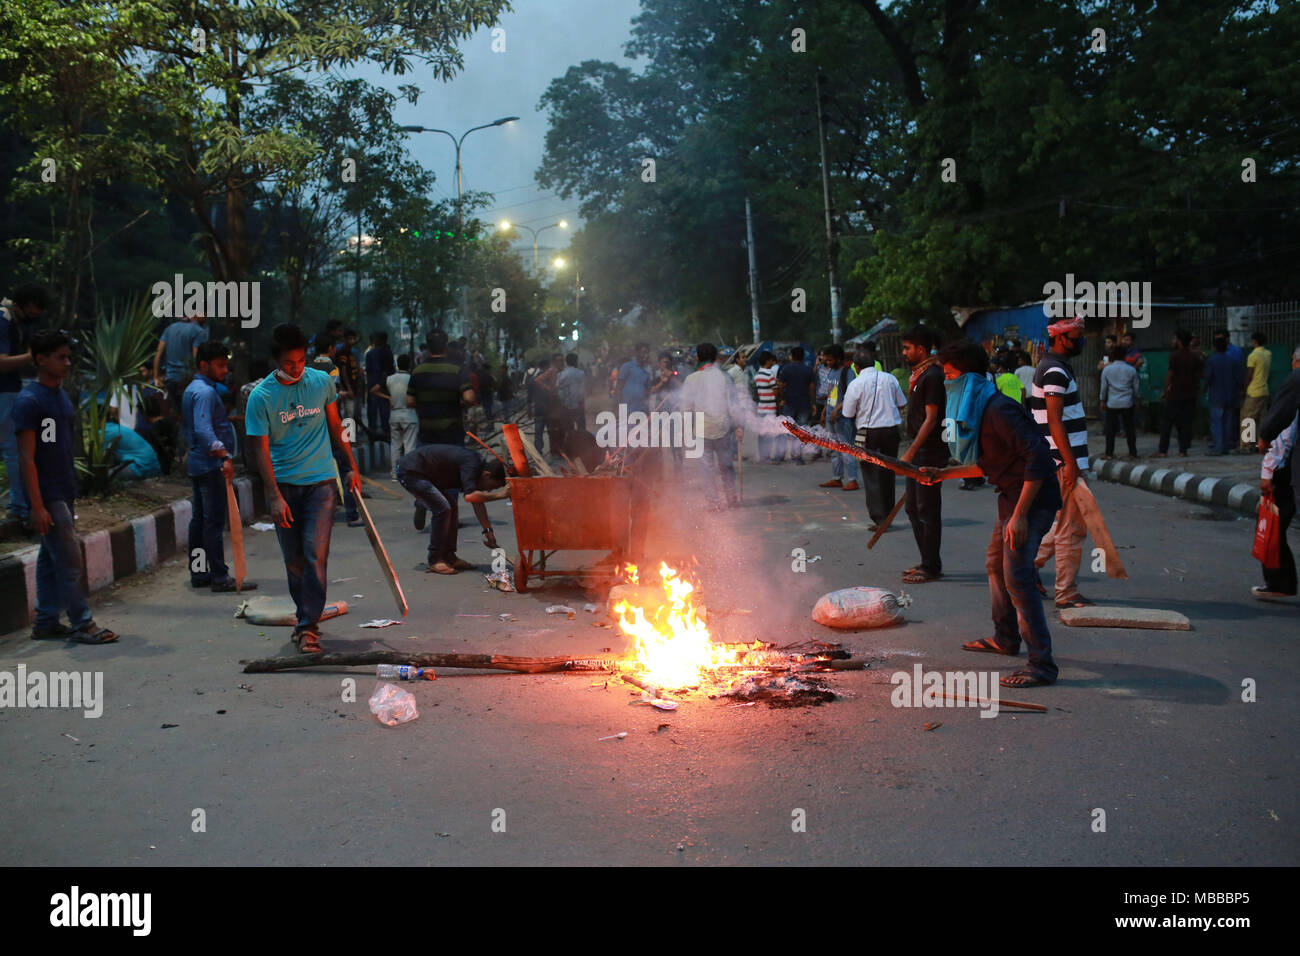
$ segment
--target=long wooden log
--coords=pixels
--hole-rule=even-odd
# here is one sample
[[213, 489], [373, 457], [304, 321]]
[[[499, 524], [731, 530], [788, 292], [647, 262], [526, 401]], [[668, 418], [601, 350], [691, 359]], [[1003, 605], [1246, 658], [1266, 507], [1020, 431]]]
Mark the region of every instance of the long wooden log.
[[411, 664], [419, 667], [503, 670], [521, 673], [540, 673], [562, 671], [614, 671], [625, 658], [621, 655], [599, 654], [582, 657], [567, 656], [545, 657], [519, 657], [489, 654], [437, 653], [413, 654], [408, 652], [380, 650], [359, 652], [337, 652], [241, 661], [245, 673], [262, 673], [321, 666], [362, 666], [382, 664]]
[[890, 470], [906, 477], [918, 480], [924, 475], [919, 467], [892, 457], [832, 439], [819, 437], [792, 422], [784, 421], [783, 426], [801, 442], [814, 444]]

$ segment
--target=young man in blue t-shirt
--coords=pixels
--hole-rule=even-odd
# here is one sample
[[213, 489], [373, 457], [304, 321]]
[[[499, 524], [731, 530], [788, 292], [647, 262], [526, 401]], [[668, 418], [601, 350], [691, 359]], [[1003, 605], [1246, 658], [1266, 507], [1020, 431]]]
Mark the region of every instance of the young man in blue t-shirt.
[[328, 374], [307, 366], [307, 338], [298, 326], [285, 324], [272, 331], [271, 353], [277, 368], [250, 393], [246, 413], [246, 431], [263, 477], [297, 614], [293, 639], [304, 653], [321, 653], [319, 623], [326, 601], [327, 566], [337, 473], [330, 440], [337, 444], [351, 466], [348, 478], [350, 491], [360, 496], [360, 474], [349, 443], [343, 435], [335, 388]]
[[27, 344], [27, 328], [42, 317], [49, 305], [49, 292], [38, 283], [25, 283], [15, 288], [9, 298], [0, 301], [0, 448], [6, 468], [9, 491], [8, 509], [11, 518], [26, 522], [30, 514], [30, 507], [23, 488], [17, 439], [12, 426], [12, 410], [33, 363]]
[[[88, 644], [103, 644], [118, 640], [115, 633], [94, 623], [81, 580], [84, 566], [74, 523], [73, 504], [77, 495], [74, 460], [75, 410], [69, 397], [60, 386], [72, 369], [70, 339], [62, 333], [44, 332], [32, 336], [31, 351], [39, 376], [22, 390], [13, 408], [13, 420], [18, 439], [25, 488], [30, 501], [32, 527], [42, 537], [36, 570], [37, 595], [33, 639], [66, 639]], [[72, 627], [63, 626], [59, 617], [66, 611]]]

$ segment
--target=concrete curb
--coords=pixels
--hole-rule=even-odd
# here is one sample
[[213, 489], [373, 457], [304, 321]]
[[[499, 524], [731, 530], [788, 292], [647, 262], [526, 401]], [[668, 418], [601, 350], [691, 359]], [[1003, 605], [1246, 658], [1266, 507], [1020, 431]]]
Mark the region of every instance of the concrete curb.
[[1129, 462], [1112, 459], [1094, 465], [1093, 471], [1101, 479], [1203, 504], [1227, 508], [1252, 517], [1256, 516], [1261, 495], [1258, 485], [1229, 478], [1216, 478], [1199, 475], [1172, 467]]

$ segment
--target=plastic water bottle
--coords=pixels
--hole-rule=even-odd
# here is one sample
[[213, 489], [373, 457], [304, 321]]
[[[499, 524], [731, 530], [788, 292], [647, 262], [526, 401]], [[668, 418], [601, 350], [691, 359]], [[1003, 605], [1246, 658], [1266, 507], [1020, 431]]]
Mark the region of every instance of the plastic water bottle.
[[422, 679], [433, 679], [433, 671], [422, 668], [418, 668], [413, 665], [378, 664], [376, 675], [379, 679], [411, 680]]

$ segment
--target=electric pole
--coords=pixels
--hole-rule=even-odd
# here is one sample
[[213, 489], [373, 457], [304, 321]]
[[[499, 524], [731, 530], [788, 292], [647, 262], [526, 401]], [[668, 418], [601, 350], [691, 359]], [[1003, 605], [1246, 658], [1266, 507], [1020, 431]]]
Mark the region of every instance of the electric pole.
[[750, 200], [746, 195], [745, 204], [747, 231], [747, 243], [749, 271], [749, 289], [751, 301], [751, 311], [753, 343], [757, 344], [761, 341], [760, 334], [758, 300], [758, 281], [752, 212]]
[[842, 339], [841, 324], [841, 291], [839, 286], [837, 265], [839, 246], [833, 223], [833, 210], [831, 198], [829, 174], [826, 156], [826, 141], [822, 106], [824, 82], [824, 76], [821, 70], [817, 72], [816, 83], [818, 130], [823, 188], [826, 229], [826, 251], [832, 322], [832, 340], [838, 344]]

